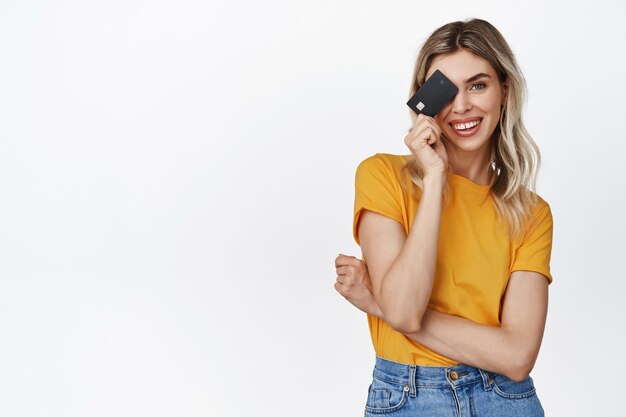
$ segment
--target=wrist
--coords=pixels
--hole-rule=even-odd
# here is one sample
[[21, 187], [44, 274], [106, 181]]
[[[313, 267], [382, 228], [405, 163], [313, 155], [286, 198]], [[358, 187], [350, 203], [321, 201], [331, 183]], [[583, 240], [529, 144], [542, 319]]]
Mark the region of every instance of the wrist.
[[446, 181], [446, 177], [444, 173], [439, 174], [428, 174], [423, 178], [424, 188], [435, 189], [442, 190], [444, 186]]

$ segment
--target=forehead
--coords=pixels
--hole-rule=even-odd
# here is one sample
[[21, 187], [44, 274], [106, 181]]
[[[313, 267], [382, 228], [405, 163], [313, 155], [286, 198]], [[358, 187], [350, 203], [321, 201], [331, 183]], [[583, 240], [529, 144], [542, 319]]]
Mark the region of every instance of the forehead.
[[454, 83], [460, 85], [465, 80], [476, 74], [483, 72], [491, 75], [493, 79], [497, 78], [495, 71], [491, 64], [485, 59], [466, 50], [462, 49], [454, 52], [440, 55], [433, 59], [426, 75], [426, 80], [438, 69]]

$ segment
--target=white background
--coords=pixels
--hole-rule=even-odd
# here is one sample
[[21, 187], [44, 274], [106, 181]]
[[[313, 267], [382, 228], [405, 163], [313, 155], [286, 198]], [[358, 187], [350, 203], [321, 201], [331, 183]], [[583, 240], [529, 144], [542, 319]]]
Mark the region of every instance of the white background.
[[509, 41], [527, 80], [529, 93], [524, 118], [544, 157], [537, 192], [550, 203], [555, 218], [549, 315], [541, 353], [532, 374], [547, 416], [618, 416], [623, 414], [621, 381], [624, 374], [624, 275], [626, 165], [624, 23], [626, 8], [623, 2], [504, 3], [500, 1], [417, 2], [331, 1], [1, 1], [0, 8], [0, 416], [361, 416], [375, 358], [365, 316], [333, 290], [337, 253], [361, 255], [351, 235], [355, 169], [361, 160], [377, 152], [408, 154], [403, 139], [411, 119], [406, 104], [415, 56], [430, 32], [448, 22], [477, 16], [493, 23]]

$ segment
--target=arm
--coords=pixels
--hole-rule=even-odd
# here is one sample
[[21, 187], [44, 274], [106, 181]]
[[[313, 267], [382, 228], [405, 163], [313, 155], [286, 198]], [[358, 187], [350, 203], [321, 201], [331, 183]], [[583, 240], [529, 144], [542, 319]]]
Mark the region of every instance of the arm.
[[443, 355], [467, 364], [502, 374], [514, 380], [520, 381], [528, 375], [534, 366], [540, 347], [546, 322], [548, 299], [548, 281], [542, 274], [532, 271], [514, 271], [511, 275], [505, 295], [500, 327], [487, 326], [462, 318], [445, 314], [429, 309], [428, 314], [424, 317], [422, 329], [418, 332], [406, 335]]
[[425, 180], [424, 187], [413, 227], [406, 238], [403, 229], [397, 222], [377, 213], [365, 210], [359, 224], [359, 233], [363, 258], [367, 264], [372, 285], [372, 294], [386, 320], [395, 330], [403, 332], [414, 332], [419, 330], [421, 321], [431, 295], [436, 264], [442, 204], [443, 179], [433, 177]]
[[[524, 379], [533, 368], [540, 348], [546, 321], [548, 298], [548, 283], [544, 275], [531, 271], [514, 271], [511, 275], [504, 299], [501, 326], [497, 327], [480, 324], [467, 319], [442, 313], [429, 308], [425, 312], [420, 330], [406, 335], [436, 352], [454, 360], [473, 366], [499, 373], [517, 381]], [[384, 316], [373, 297], [361, 296], [358, 302], [353, 301], [349, 294], [342, 294], [358, 308], [384, 320]], [[363, 294], [367, 292], [360, 279], [353, 279], [354, 291]], [[367, 271], [359, 266], [355, 275], [360, 276], [367, 281]]]

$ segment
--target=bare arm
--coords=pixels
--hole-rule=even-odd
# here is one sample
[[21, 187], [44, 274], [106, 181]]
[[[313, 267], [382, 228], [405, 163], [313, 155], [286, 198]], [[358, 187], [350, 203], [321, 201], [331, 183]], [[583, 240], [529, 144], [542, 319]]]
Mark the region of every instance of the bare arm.
[[359, 233], [363, 259], [367, 264], [372, 285], [372, 293], [386, 321], [395, 329], [402, 332], [414, 332], [419, 330], [422, 317], [426, 309], [431, 295], [436, 265], [442, 205], [442, 198], [444, 179], [438, 176], [424, 178], [424, 188], [413, 226], [406, 237], [403, 229], [397, 222], [379, 214], [365, 210], [359, 224]]
[[[454, 360], [490, 371], [496, 372], [518, 381], [529, 375], [534, 366], [542, 341], [546, 321], [548, 301], [548, 282], [542, 274], [532, 271], [514, 271], [511, 275], [505, 295], [502, 315], [501, 326], [491, 326], [480, 324], [464, 318], [446, 314], [427, 308], [423, 318], [420, 330], [406, 335], [436, 352]], [[369, 279], [364, 265], [357, 265], [355, 273], [350, 281], [353, 288], [351, 293], [339, 292], [358, 308], [367, 313], [384, 319], [384, 315], [373, 298], [361, 284]], [[356, 303], [350, 295], [357, 292], [362, 295]]]
[[442, 313], [429, 309], [423, 320], [423, 325], [421, 330], [408, 336], [441, 354], [463, 363], [500, 373], [514, 380], [520, 381], [528, 375], [534, 366], [540, 347], [546, 322], [548, 298], [548, 282], [542, 274], [531, 271], [513, 271], [507, 289], [503, 308], [501, 326], [496, 327], [479, 324], [466, 319]]

